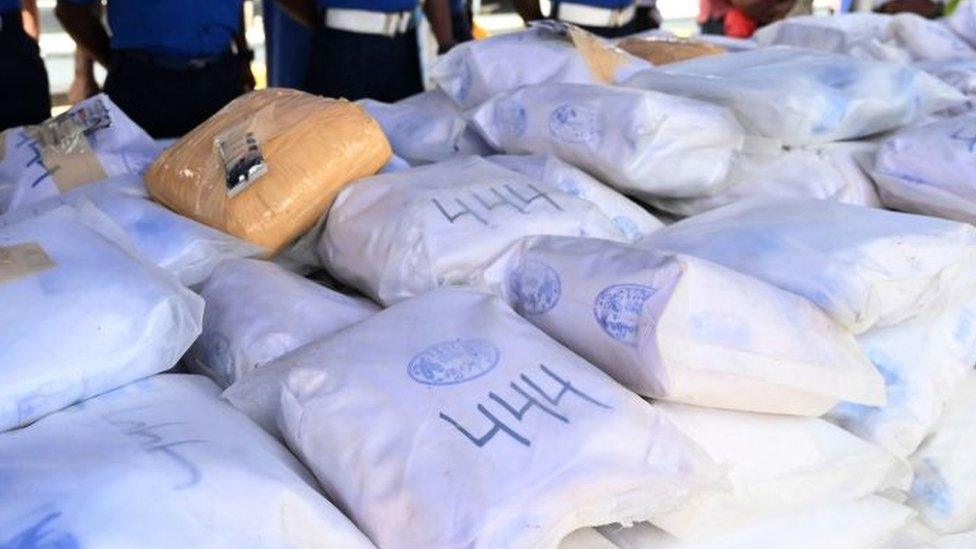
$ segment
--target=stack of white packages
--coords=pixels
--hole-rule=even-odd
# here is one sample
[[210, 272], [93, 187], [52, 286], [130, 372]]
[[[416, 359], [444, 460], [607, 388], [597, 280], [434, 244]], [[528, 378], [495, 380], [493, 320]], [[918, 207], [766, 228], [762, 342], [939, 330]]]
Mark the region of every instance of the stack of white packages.
[[485, 260], [494, 256], [522, 237], [534, 234], [587, 236], [625, 241], [629, 239], [596, 204], [539, 183], [527, 177], [476, 157], [471, 157], [357, 180], [342, 190], [330, 211], [318, 251], [331, 275], [385, 305], [446, 285], [465, 283]]
[[3, 473], [4, 504], [0, 506], [0, 542], [5, 547], [159, 547], [213, 547], [226, 548], [323, 547], [372, 548], [370, 541], [313, 488], [314, 479], [283, 447], [218, 398], [218, 388], [203, 376], [163, 375], [134, 383], [49, 416], [25, 429], [0, 435], [0, 469]]
[[906, 211], [938, 216], [972, 223], [976, 222], [976, 124], [976, 115], [968, 114], [940, 120], [924, 125], [902, 130], [887, 139], [878, 150], [871, 175], [877, 183], [882, 200], [886, 206]]
[[847, 55], [860, 59], [902, 62], [955, 59], [974, 57], [976, 53], [965, 40], [958, 36], [946, 25], [940, 22], [928, 20], [912, 13], [890, 15], [871, 13], [851, 13], [830, 17], [806, 16], [789, 18], [764, 27], [756, 32], [755, 39], [762, 47], [775, 46], [791, 46]]
[[380, 308], [366, 299], [350, 297], [293, 274], [272, 263], [254, 260], [236, 260], [223, 262], [201, 287], [200, 292], [207, 304], [203, 320], [202, 334], [187, 353], [184, 362], [191, 371], [207, 375], [226, 390], [223, 397], [269, 432], [277, 435], [276, 416], [279, 405], [280, 372], [266, 370], [265, 366], [281, 356], [375, 314]]
[[884, 404], [884, 383], [849, 333], [835, 325], [820, 309], [801, 297], [709, 261], [690, 256], [593, 239], [562, 237], [534, 237], [524, 240], [486, 269], [482, 276], [489, 287], [502, 296], [524, 317], [640, 395], [703, 406], [774, 413], [818, 416], [842, 400], [875, 405]]
[[714, 465], [665, 415], [517, 316], [502, 301], [485, 294], [441, 288], [393, 306], [360, 323], [285, 356], [269, 367], [287, 369], [281, 400], [280, 424], [288, 444], [316, 475], [329, 496], [379, 547], [552, 547], [572, 531], [585, 526], [638, 521], [672, 510], [717, 480]]
[[746, 52], [700, 58], [680, 63], [669, 64], [639, 73], [625, 83], [630, 86], [702, 99], [731, 108], [747, 130], [790, 146], [807, 146], [867, 136], [918, 122], [927, 115], [964, 104], [965, 99], [958, 91], [923, 71], [894, 63], [856, 59], [848, 56], [786, 47], [772, 47]]
[[380, 124], [389, 141], [395, 154], [410, 163], [416, 165], [472, 155], [484, 156], [493, 152], [477, 132], [470, 128], [451, 99], [442, 90], [433, 90], [415, 95], [392, 104], [366, 99], [359, 102]]
[[650, 66], [647, 62], [605, 44], [593, 35], [556, 23], [550, 22], [521, 32], [496, 35], [487, 39], [468, 42], [455, 47], [440, 59], [431, 72], [432, 79], [458, 106], [465, 110], [478, 106], [499, 93], [514, 90], [522, 86], [545, 83], [612, 83], [621, 82], [633, 74]]
[[973, 57], [958, 59], [926, 61], [916, 63], [917, 67], [931, 74], [956, 89], [965, 96], [967, 100], [965, 104], [946, 110], [944, 114], [960, 114], [972, 110], [976, 104], [976, 53]]
[[[791, 514], [822, 512], [889, 489], [908, 490], [911, 468], [880, 447], [871, 444], [818, 417], [842, 401], [858, 400], [869, 405], [885, 405], [884, 382], [850, 334], [809, 301], [752, 277], [695, 257], [600, 240], [550, 236], [525, 239], [487, 267], [481, 276], [486, 285], [507, 300], [520, 315], [639, 394], [687, 404], [657, 403], [658, 408], [727, 472], [729, 486], [719, 486], [689, 498], [677, 510], [653, 515], [649, 521], [678, 539], [708, 546], [728, 536], [740, 540], [761, 534], [762, 548], [790, 533], [783, 528]], [[894, 506], [891, 513], [881, 513], [880, 529], [888, 535], [911, 516], [904, 508]]]
[[101, 94], [79, 103], [64, 113], [37, 126], [10, 129], [0, 135], [0, 214], [55, 196], [86, 184], [101, 181], [118, 175], [142, 173], [162, 150], [158, 145], [105, 95]]
[[172, 367], [199, 334], [204, 301], [184, 288], [174, 276], [140, 258], [134, 250], [123, 249], [126, 235], [92, 205], [80, 204], [76, 207], [62, 206], [38, 215], [26, 211], [18, 220], [14, 214], [0, 219], [0, 404], [0, 430], [22, 426], [72, 404]]
[[473, 121], [491, 146], [509, 153], [550, 153], [597, 176], [618, 190], [644, 198], [665, 196], [690, 197], [712, 194], [727, 186], [727, 177], [734, 155], [748, 145], [743, 130], [730, 110], [691, 99], [640, 90], [594, 85], [557, 83], [529, 86], [497, 95], [474, 111]]
[[545, 154], [528, 155], [496, 155], [485, 158], [489, 161], [527, 176], [538, 182], [571, 195], [596, 204], [630, 242], [638, 242], [653, 231], [663, 227], [662, 223], [646, 210], [583, 171], [561, 160], [556, 156]]

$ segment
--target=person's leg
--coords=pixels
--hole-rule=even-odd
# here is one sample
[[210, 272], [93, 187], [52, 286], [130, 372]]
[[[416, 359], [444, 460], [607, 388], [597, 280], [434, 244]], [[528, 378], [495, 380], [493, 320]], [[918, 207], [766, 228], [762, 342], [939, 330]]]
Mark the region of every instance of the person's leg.
[[[0, 131], [12, 127], [36, 124], [50, 117], [51, 106], [48, 77], [37, 42], [28, 36], [20, 25], [14, 23], [14, 16], [5, 17], [3, 28], [0, 32], [0, 74], [4, 75], [6, 85], [0, 87]], [[18, 12], [15, 16], [18, 23], [20, 16]]]
[[[76, 45], [74, 56], [74, 77], [68, 91], [68, 101], [73, 104], [88, 98], [100, 92], [100, 90], [94, 74], [94, 59], [89, 52]], [[102, 7], [99, 3], [91, 4], [91, 8], [97, 17], [101, 18], [102, 14]]]
[[636, 16], [635, 19], [625, 25], [618, 27], [597, 27], [578, 25], [582, 28], [598, 36], [606, 38], [617, 38], [630, 35], [640, 31], [637, 30]]
[[469, 18], [469, 14], [467, 10], [460, 12], [452, 11], [452, 28], [454, 39], [457, 43], [469, 41], [473, 39], [471, 26]]

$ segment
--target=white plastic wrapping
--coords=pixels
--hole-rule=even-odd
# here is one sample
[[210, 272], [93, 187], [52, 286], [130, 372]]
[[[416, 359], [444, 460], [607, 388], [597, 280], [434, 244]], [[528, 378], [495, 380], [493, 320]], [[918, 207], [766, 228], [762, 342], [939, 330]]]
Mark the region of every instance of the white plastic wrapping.
[[976, 55], [969, 58], [942, 60], [924, 61], [916, 64], [917, 67], [933, 75], [962, 93], [967, 99], [966, 103], [947, 111], [948, 114], [961, 114], [971, 110], [976, 106]]
[[526, 87], [497, 95], [473, 112], [473, 121], [491, 146], [509, 153], [551, 153], [569, 163], [586, 170], [620, 191], [644, 198], [666, 196], [690, 197], [710, 194], [724, 188], [732, 158], [744, 145], [744, 130], [728, 109], [687, 98], [627, 88], [577, 84], [545, 84]]
[[878, 496], [870, 496], [857, 500], [830, 503], [752, 523], [726, 535], [693, 543], [683, 542], [644, 522], [631, 528], [605, 527], [600, 530], [622, 549], [772, 549], [776, 548], [805, 549], [861, 549], [882, 547], [910, 521], [914, 514], [910, 508]]
[[0, 543], [7, 547], [126, 547], [161, 548], [184, 547], [239, 548], [319, 547], [368, 548], [371, 542], [311, 486], [314, 480], [289, 452], [217, 397], [217, 388], [203, 376], [162, 375], [139, 381], [54, 414], [25, 429], [0, 435], [0, 468], [3, 472], [4, 503], [0, 507]]
[[129, 177], [121, 177], [79, 187], [62, 196], [50, 198], [20, 209], [39, 212], [66, 204], [74, 204], [87, 200], [118, 225], [125, 234], [127, 243], [146, 260], [174, 274], [185, 286], [193, 286], [205, 280], [217, 264], [226, 259], [260, 256], [263, 251], [260, 247], [177, 214], [139, 194], [139, 189]]
[[412, 96], [392, 104], [366, 99], [359, 102], [380, 124], [389, 140], [395, 154], [413, 164], [422, 164], [471, 155], [483, 156], [492, 153], [491, 149], [474, 129], [470, 128], [451, 99], [442, 90], [432, 90]]
[[878, 150], [872, 173], [885, 206], [897, 209], [976, 223], [976, 114], [967, 114], [941, 120], [917, 127], [904, 129], [887, 139]]
[[[561, 82], [574, 83], [609, 83], [621, 81], [636, 72], [651, 66], [644, 61], [620, 51], [609, 57], [603, 57], [604, 52], [595, 52], [600, 48], [599, 39], [593, 38], [594, 51], [582, 50], [573, 44], [572, 40], [544, 28], [535, 27], [521, 32], [499, 34], [483, 40], [470, 41], [457, 46], [440, 58], [431, 71], [431, 77], [446, 94], [464, 110], [476, 107], [498, 93], [513, 90], [526, 85]], [[594, 52], [599, 58], [587, 57]]]
[[947, 26], [961, 38], [967, 42], [971, 47], [976, 48], [976, 2], [969, 0], [959, 2], [953, 14], [943, 20]]
[[848, 55], [862, 59], [884, 60], [904, 62], [938, 59], [956, 59], [976, 56], [976, 52], [941, 22], [929, 20], [912, 13], [901, 13], [894, 15], [871, 13], [848, 13], [830, 17], [812, 16], [792, 17], [761, 28], [756, 33], [755, 38], [762, 47], [777, 45], [792, 46]]
[[963, 380], [950, 400], [938, 429], [922, 446], [912, 458], [916, 473], [908, 503], [918, 510], [924, 522], [941, 533], [957, 533], [976, 529], [976, 456], [972, 451], [972, 443], [976, 434], [976, 371], [967, 371]]
[[349, 297], [286, 271], [271, 262], [253, 260], [234, 260], [221, 263], [199, 289], [207, 305], [203, 319], [203, 331], [185, 358], [185, 363], [194, 372], [208, 375], [222, 387], [226, 387], [263, 365], [303, 345], [366, 318], [380, 309], [368, 300]]
[[[117, 245], [118, 228], [89, 204], [77, 207], [62, 206], [36, 216], [25, 216], [22, 220], [0, 219], [0, 251], [6, 256], [0, 264], [0, 431], [24, 425], [72, 404], [172, 367], [200, 332], [204, 301], [181, 286], [174, 276], [142, 260]], [[21, 264], [24, 268], [17, 272], [17, 253], [25, 247], [35, 247]]]
[[731, 108], [748, 130], [791, 146], [811, 145], [867, 136], [918, 122], [926, 115], [961, 105], [966, 99], [949, 85], [918, 69], [894, 63], [856, 59], [848, 56], [787, 47], [771, 47], [671, 64], [644, 71], [629, 79], [626, 85], [703, 99]]
[[484, 272], [486, 282], [528, 320], [638, 394], [696, 405], [762, 412], [818, 416], [842, 400], [851, 399], [875, 405], [884, 403], [884, 381], [860, 350], [851, 335], [833, 323], [822, 311], [806, 300], [767, 283], [702, 259], [600, 240], [564, 237], [533, 237], [524, 240]]
[[649, 201], [656, 207], [664, 211], [684, 216], [694, 215], [754, 197], [811, 198], [865, 206], [880, 206], [880, 201], [873, 183], [860, 166], [861, 157], [873, 159], [876, 144], [860, 142], [842, 142], [813, 147], [786, 150], [773, 154], [740, 154], [735, 157], [728, 178], [730, 186], [710, 196], [691, 198], [662, 198]]
[[897, 325], [869, 330], [857, 338], [862, 348], [885, 378], [888, 398], [885, 406], [875, 407], [845, 403], [830, 413], [830, 418], [865, 439], [875, 443], [902, 457], [911, 455], [935, 427], [948, 400], [967, 371], [976, 365], [976, 301], [970, 291], [968, 296], [958, 296], [942, 310], [927, 312]]
[[583, 171], [550, 154], [537, 154], [535, 155], [495, 155], [485, 159], [527, 176], [537, 181], [592, 203], [598, 207], [614, 224], [629, 241], [636, 242], [664, 225], [645, 209]]
[[162, 149], [103, 93], [76, 104], [64, 113], [37, 126], [13, 128], [0, 135], [0, 214], [61, 194], [77, 187], [127, 173], [140, 174], [149, 166]]
[[282, 391], [281, 423], [289, 445], [317, 476], [331, 498], [379, 546], [387, 548], [494, 547], [553, 547], [572, 531], [585, 526], [639, 520], [674, 507], [701, 486], [715, 482], [713, 464], [658, 411], [517, 316], [502, 301], [484, 294], [441, 288], [391, 307], [360, 323], [278, 359], [292, 367]]
[[694, 541], [716, 538], [773, 516], [838, 502], [858, 499], [889, 488], [907, 489], [911, 479], [911, 470], [907, 463], [899, 461], [883, 449], [864, 441], [828, 422], [817, 418], [800, 418], [717, 410], [660, 402], [659, 407], [667, 417], [704, 449], [715, 462], [727, 472], [732, 489], [710, 491], [694, 498], [676, 511], [656, 516], [650, 522], [680, 539]]
[[805, 297], [821, 307], [838, 323], [857, 334], [876, 326], [892, 325], [912, 317], [929, 308], [956, 298], [966, 280], [963, 275], [976, 266], [976, 228], [953, 221], [817, 200], [750, 199], [684, 220], [651, 234], [640, 244], [701, 257], [754, 276]]
[[625, 241], [627, 237], [592, 203], [539, 183], [527, 177], [476, 157], [470, 157], [354, 181], [340, 193], [328, 215], [325, 231], [317, 249], [329, 272], [342, 282], [357, 288], [381, 304], [389, 304], [446, 285], [465, 283], [482, 263], [498, 254], [521, 237], [534, 234], [579, 235]]

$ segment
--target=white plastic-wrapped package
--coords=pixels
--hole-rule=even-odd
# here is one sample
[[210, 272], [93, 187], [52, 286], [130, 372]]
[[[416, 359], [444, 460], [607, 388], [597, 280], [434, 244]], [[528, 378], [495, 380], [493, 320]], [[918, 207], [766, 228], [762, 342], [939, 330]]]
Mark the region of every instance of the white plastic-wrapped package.
[[316, 475], [330, 497], [379, 546], [387, 548], [508, 547], [553, 547], [572, 531], [587, 526], [638, 521], [671, 509], [702, 488], [718, 481], [713, 463], [654, 408], [517, 316], [503, 301], [485, 294], [444, 288], [396, 305], [334, 335], [302, 348], [276, 361], [291, 367], [281, 394], [281, 425], [289, 445]]
[[976, 228], [954, 221], [811, 199], [750, 199], [683, 220], [654, 233], [640, 244], [701, 257], [765, 280], [808, 299], [821, 307], [836, 321], [854, 333], [861, 333], [875, 326], [892, 325], [912, 317], [932, 306], [954, 299], [968, 280], [964, 275], [976, 265]]
[[648, 63], [617, 49], [611, 49], [596, 37], [575, 28], [569, 37], [550, 28], [537, 26], [521, 32], [500, 34], [483, 40], [470, 41], [455, 47], [439, 59], [432, 69], [431, 76], [436, 83], [457, 105], [466, 110], [477, 106], [499, 93], [513, 90], [526, 85], [561, 82], [574, 83], [609, 83], [620, 82], [636, 72], [651, 67]]
[[475, 156], [358, 180], [343, 189], [330, 210], [318, 251], [329, 272], [342, 282], [357, 288], [381, 304], [388, 304], [423, 293], [439, 286], [464, 283], [480, 266], [523, 236], [536, 234], [577, 235], [626, 241], [627, 237], [592, 203], [540, 183]]
[[854, 338], [807, 300], [756, 279], [702, 259], [601, 240], [565, 237], [531, 237], [520, 242], [485, 271], [483, 280], [528, 320], [638, 394], [696, 405], [762, 412], [817, 416], [847, 398], [874, 405], [884, 403], [884, 381], [858, 348]]
[[191, 371], [209, 376], [221, 386], [226, 387], [263, 365], [301, 346], [374, 314], [379, 308], [368, 300], [349, 297], [291, 273], [270, 262], [244, 259], [222, 262], [200, 288], [200, 294], [208, 304], [204, 312], [202, 333], [184, 360]]
[[911, 479], [911, 468], [881, 448], [865, 441], [822, 419], [789, 417], [708, 409], [669, 403], [659, 403], [659, 407], [667, 417], [704, 449], [715, 462], [727, 472], [732, 489], [710, 491], [693, 498], [678, 510], [653, 517], [650, 522], [680, 539], [694, 541], [718, 537], [767, 518], [816, 506], [861, 498], [890, 488], [907, 490]]
[[36, 216], [0, 219], [0, 407], [0, 431], [27, 424], [74, 403], [173, 367], [200, 332], [204, 301], [180, 285], [174, 276], [127, 252], [116, 243], [125, 241], [120, 229], [88, 203], [76, 207], [62, 206]]
[[359, 102], [380, 124], [390, 143], [395, 154], [413, 164], [422, 164], [471, 155], [481, 156], [491, 154], [492, 150], [475, 130], [470, 128], [451, 99], [442, 90], [432, 90], [412, 96], [392, 104], [366, 99]]
[[878, 150], [872, 172], [884, 204], [889, 207], [963, 221], [976, 224], [976, 114], [966, 114], [903, 130], [888, 138]]
[[590, 202], [597, 206], [614, 224], [629, 241], [636, 242], [664, 225], [645, 209], [588, 174], [550, 154], [537, 154], [535, 155], [496, 155], [485, 158], [489, 161], [527, 176], [539, 182]]
[[935, 433], [927, 439], [912, 459], [915, 470], [915, 477], [909, 497], [908, 504], [918, 510], [924, 522], [940, 533], [956, 533], [976, 529], [976, 456], [971, 449], [976, 432], [976, 372], [969, 370], [946, 407], [944, 415]]
[[935, 427], [948, 400], [967, 371], [976, 365], [976, 302], [971, 291], [966, 299], [957, 296], [943, 311], [931, 312], [892, 326], [872, 329], [858, 337], [861, 347], [885, 378], [887, 389], [887, 403], [880, 407], [867, 406], [845, 403], [830, 413], [830, 418], [854, 433], [887, 449], [898, 456], [907, 457], [917, 449], [924, 439]]
[[474, 123], [492, 146], [509, 153], [550, 153], [599, 177], [603, 181], [619, 190], [642, 198], [664, 196], [690, 197], [711, 194], [723, 188], [734, 154], [746, 146], [743, 128], [728, 109], [687, 98], [627, 88], [579, 84], [544, 84], [526, 87], [497, 95], [477, 109], [473, 115]]
[[804, 146], [867, 136], [918, 122], [926, 115], [964, 104], [965, 99], [957, 90], [925, 72], [902, 64], [856, 59], [848, 56], [787, 47], [771, 47], [665, 65], [641, 72], [625, 82], [630, 86], [704, 99], [731, 108], [748, 130], [791, 146]]
[[873, 157], [876, 144], [860, 142], [842, 142], [813, 147], [784, 150], [775, 154], [740, 154], [735, 157], [728, 178], [730, 186], [710, 196], [690, 198], [661, 198], [650, 201], [656, 208], [682, 216], [690, 216], [754, 197], [811, 198], [865, 206], [881, 206], [873, 183], [864, 172], [858, 161], [860, 156]]
[[0, 214], [61, 194], [77, 187], [127, 173], [141, 173], [149, 166], [162, 149], [103, 93], [75, 105], [64, 113], [37, 126], [14, 128], [0, 134]]
[[959, 3], [953, 13], [947, 18], [943, 19], [944, 23], [958, 36], [967, 42], [971, 47], [976, 48], [976, 2], [971, 0], [967, 0]]
[[40, 212], [66, 204], [76, 204], [80, 201], [89, 201], [119, 226], [127, 237], [127, 243], [148, 261], [176, 275], [185, 286], [193, 286], [205, 280], [217, 264], [226, 259], [260, 256], [263, 251], [260, 247], [177, 214], [138, 194], [138, 190], [128, 178], [115, 178], [77, 188], [61, 196], [50, 198], [20, 209]]
[[932, 21], [911, 13], [892, 15], [873, 13], [849, 13], [831, 17], [813, 16], [792, 17], [758, 29], [755, 38], [764, 47], [776, 45], [792, 46], [849, 55], [862, 59], [904, 62], [938, 59], [954, 59], [972, 57], [976, 54], [968, 45], [941, 22]]
[[314, 480], [287, 450], [218, 398], [218, 388], [204, 377], [172, 374], [144, 379], [49, 416], [28, 428], [0, 435], [0, 468], [3, 472], [4, 505], [0, 505], [0, 542], [5, 547], [133, 547], [156, 548], [189, 547], [237, 548], [322, 547], [367, 548], [372, 546], [367, 538], [311, 486]]
[[917, 67], [933, 75], [962, 93], [967, 99], [966, 103], [955, 108], [947, 110], [947, 114], [961, 114], [969, 111], [976, 107], [976, 55], [970, 58], [926, 61], [916, 63]]
[[630, 528], [604, 527], [599, 530], [622, 549], [797, 549], [863, 549], [884, 547], [914, 516], [912, 509], [879, 496], [869, 496], [862, 499], [830, 503], [752, 523], [726, 535], [696, 542], [684, 542], [647, 523], [642, 523]]

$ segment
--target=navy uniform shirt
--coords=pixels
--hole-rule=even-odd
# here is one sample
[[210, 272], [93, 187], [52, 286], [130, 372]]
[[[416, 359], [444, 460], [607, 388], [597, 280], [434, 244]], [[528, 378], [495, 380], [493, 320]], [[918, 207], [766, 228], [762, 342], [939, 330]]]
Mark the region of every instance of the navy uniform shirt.
[[335, 8], [365, 10], [369, 11], [386, 12], [404, 12], [414, 10], [418, 4], [418, 0], [316, 0], [318, 7], [324, 9]]
[[19, 11], [21, 7], [21, 0], [0, 0], [0, 13], [6, 13], [15, 11]]
[[[189, 57], [201, 57], [215, 55], [229, 51], [234, 36], [239, 30], [243, 0], [108, 0], [107, 5], [109, 27], [111, 31], [111, 45], [113, 49], [141, 50], [158, 54]], [[90, 5], [100, 0], [67, 0], [72, 3]]]

